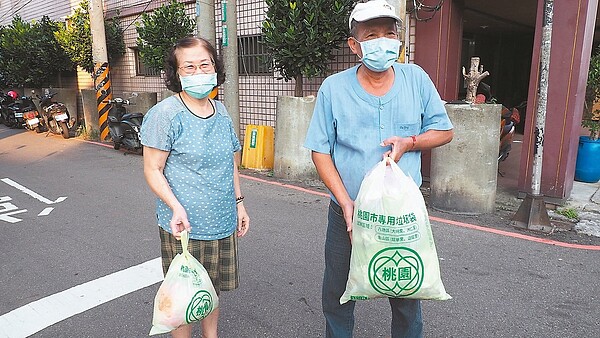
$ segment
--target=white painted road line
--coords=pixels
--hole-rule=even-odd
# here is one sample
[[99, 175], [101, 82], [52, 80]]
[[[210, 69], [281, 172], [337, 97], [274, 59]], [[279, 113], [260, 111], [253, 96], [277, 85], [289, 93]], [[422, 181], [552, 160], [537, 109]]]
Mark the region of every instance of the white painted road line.
[[54, 202], [38, 194], [31, 190], [12, 180], [8, 178], [4, 178], [0, 180], [7, 184], [40, 201], [47, 204], [53, 204], [58, 203], [63, 201], [68, 197], [61, 197], [57, 198]]
[[65, 319], [122, 296], [162, 281], [163, 277], [161, 257], [149, 261], [111, 274], [35, 301], [0, 316], [0, 337], [17, 338], [27, 337]]
[[5, 221], [11, 223], [16, 223], [22, 221], [22, 220], [11, 216], [11, 215], [18, 214], [22, 213], [27, 212], [27, 209], [21, 209], [23, 210], [18, 210], [6, 213], [0, 214], [0, 221]]
[[46, 208], [39, 213], [38, 216], [44, 216], [49, 215], [54, 208], [52, 207], [48, 207]]

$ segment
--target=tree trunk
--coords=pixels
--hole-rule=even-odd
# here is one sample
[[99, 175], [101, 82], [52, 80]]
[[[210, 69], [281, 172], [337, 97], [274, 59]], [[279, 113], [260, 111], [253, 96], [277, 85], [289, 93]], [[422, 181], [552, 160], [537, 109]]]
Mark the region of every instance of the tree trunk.
[[480, 61], [480, 57], [472, 57], [470, 67], [469, 73], [467, 74], [464, 67], [462, 69], [463, 75], [467, 89], [466, 94], [465, 101], [472, 104], [475, 100], [478, 85], [482, 79], [489, 75], [489, 71], [482, 72], [484, 67], [479, 65]]

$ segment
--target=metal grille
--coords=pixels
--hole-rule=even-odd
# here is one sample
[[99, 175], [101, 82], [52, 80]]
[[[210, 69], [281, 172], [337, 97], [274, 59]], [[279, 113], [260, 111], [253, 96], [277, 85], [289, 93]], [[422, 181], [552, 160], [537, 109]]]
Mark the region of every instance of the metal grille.
[[270, 76], [273, 74], [269, 69], [269, 65], [271, 62], [271, 58], [267, 55], [265, 46], [262, 42], [262, 35], [251, 35], [249, 36], [242, 36], [238, 38], [238, 62], [239, 76], [263, 75]]

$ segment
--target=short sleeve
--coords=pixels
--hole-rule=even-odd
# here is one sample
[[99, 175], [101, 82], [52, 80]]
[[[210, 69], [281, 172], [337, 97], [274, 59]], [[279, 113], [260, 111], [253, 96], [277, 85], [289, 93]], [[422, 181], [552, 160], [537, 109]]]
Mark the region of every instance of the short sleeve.
[[237, 136], [233, 127], [233, 123], [230, 123], [230, 132], [233, 149], [234, 152], [237, 152], [241, 150], [241, 145], [239, 140]]
[[169, 151], [172, 149], [174, 137], [174, 129], [172, 123], [173, 114], [168, 114], [161, 106], [153, 106], [144, 117], [141, 129], [141, 143], [145, 146], [165, 151]]
[[444, 106], [444, 101], [442, 101], [438, 92], [433, 83], [425, 71], [419, 68], [420, 78], [422, 105], [424, 109], [422, 118], [423, 124], [422, 122], [421, 134], [429, 130], [450, 130], [454, 128], [448, 116]]
[[238, 137], [236, 133], [233, 125], [233, 121], [230, 116], [224, 104], [219, 101], [213, 100], [215, 101], [211, 101], [216, 105], [216, 109], [217, 113], [225, 117], [227, 120], [229, 124], [230, 134], [229, 132], [233, 151], [236, 152], [241, 150], [241, 145]]
[[304, 147], [319, 153], [332, 154], [335, 137], [335, 130], [331, 103], [325, 93], [326, 83], [324, 83], [318, 93], [316, 102], [312, 117], [307, 132], [304, 144]]

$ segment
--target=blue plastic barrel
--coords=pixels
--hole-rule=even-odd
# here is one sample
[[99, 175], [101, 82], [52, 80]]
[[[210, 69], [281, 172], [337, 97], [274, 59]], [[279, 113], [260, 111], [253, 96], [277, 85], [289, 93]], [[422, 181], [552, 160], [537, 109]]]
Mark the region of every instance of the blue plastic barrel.
[[600, 179], [600, 140], [592, 140], [587, 136], [580, 136], [575, 172], [575, 180], [590, 183], [597, 183]]

